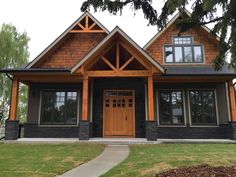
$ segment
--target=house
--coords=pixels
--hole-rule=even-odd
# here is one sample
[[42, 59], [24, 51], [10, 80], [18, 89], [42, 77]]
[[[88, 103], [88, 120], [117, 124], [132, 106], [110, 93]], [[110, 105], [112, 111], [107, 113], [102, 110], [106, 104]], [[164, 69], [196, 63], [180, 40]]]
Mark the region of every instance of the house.
[[209, 29], [205, 26], [200, 26], [178, 35], [175, 23], [182, 16], [178, 13], [168, 24], [165, 29], [157, 34], [142, 48], [117, 26], [110, 32], [87, 11], [76, 21], [35, 59], [22, 69], [5, 69], [0, 71], [12, 76], [12, 86], [10, 112], [9, 118], [6, 122], [6, 139], [18, 139], [19, 123], [17, 119], [17, 108], [19, 81], [29, 86], [27, 121], [24, 125], [24, 137], [61, 137], [65, 138], [76, 137], [82, 140], [87, 140], [92, 137], [145, 137], [149, 140], [156, 140], [160, 138], [225, 138], [236, 139], [236, 113], [235, 94], [233, 80], [236, 74], [230, 67], [226, 66], [220, 71], [215, 71], [212, 66], [212, 61], [218, 53], [219, 43], [218, 37], [209, 37]]

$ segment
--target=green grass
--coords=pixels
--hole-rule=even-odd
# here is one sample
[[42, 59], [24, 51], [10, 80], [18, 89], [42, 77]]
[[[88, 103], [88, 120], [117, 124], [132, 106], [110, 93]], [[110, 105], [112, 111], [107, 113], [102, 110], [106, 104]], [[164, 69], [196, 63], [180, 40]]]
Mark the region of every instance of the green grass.
[[214, 166], [229, 166], [236, 165], [236, 145], [230, 144], [163, 144], [159, 145], [134, 145], [129, 147], [131, 151], [129, 157], [123, 162], [119, 165], [108, 172], [102, 177], [131, 177], [136, 176], [140, 177], [147, 176], [153, 176], [158, 173], [169, 169], [174, 168], [181, 166], [187, 166], [204, 164], [208, 164]]
[[101, 153], [104, 148], [104, 145], [73, 144], [4, 144], [0, 143], [0, 176], [3, 177], [53, 177], [64, 172], [82, 164], [94, 158]]

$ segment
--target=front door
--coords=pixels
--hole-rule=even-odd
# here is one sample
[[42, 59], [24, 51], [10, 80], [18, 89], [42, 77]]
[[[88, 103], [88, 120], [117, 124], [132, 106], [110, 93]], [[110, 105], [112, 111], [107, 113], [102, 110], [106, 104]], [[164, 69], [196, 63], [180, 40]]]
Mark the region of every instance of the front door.
[[105, 90], [104, 92], [103, 107], [103, 115], [104, 119], [103, 124], [103, 135], [106, 136], [114, 136], [121, 137], [125, 136], [130, 137], [134, 137], [135, 135], [135, 120], [134, 122], [135, 114], [135, 108], [134, 91], [132, 90]]

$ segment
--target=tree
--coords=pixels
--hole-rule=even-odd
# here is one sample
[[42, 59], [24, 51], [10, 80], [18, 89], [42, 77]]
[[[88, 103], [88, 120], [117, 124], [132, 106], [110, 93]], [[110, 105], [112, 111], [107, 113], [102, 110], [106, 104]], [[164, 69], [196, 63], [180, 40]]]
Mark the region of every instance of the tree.
[[[152, 0], [87, 0], [82, 3], [81, 10], [84, 11], [89, 10], [91, 5], [95, 9], [95, 13], [98, 9], [103, 11], [107, 10], [113, 14], [117, 14], [117, 12], [121, 12], [125, 6], [130, 5], [134, 11], [142, 9], [144, 16], [144, 18], [148, 20], [149, 24], [153, 25], [157, 25], [158, 30], [162, 30], [168, 22], [168, 17], [175, 13], [177, 10], [181, 13], [182, 19], [178, 21], [177, 26], [179, 29], [180, 33], [197, 26], [202, 25], [210, 24], [211, 23], [215, 25], [211, 32], [211, 35], [218, 35], [220, 39], [219, 46], [219, 52], [218, 56], [214, 59], [213, 63], [216, 70], [220, 70], [226, 63], [226, 56], [230, 53], [231, 55], [230, 64], [236, 71], [236, 9], [236, 0], [166, 0], [162, 8], [162, 12], [158, 15], [157, 11], [152, 5]], [[188, 4], [192, 4], [192, 13], [191, 17], [187, 16], [184, 10]], [[222, 11], [222, 16], [217, 15], [220, 8]]]
[[[21, 33], [17, 31], [16, 27], [13, 26], [9, 24], [3, 24], [0, 30], [0, 69], [11, 68], [16, 68], [20, 67], [28, 62], [29, 53], [28, 50], [28, 44], [29, 38], [25, 32]], [[4, 74], [0, 74], [0, 109], [3, 113], [3, 120], [7, 119], [9, 111], [9, 107], [11, 94], [11, 80]], [[23, 85], [20, 85], [19, 104], [18, 114], [18, 118], [22, 121], [25, 119], [26, 113], [27, 87]]]

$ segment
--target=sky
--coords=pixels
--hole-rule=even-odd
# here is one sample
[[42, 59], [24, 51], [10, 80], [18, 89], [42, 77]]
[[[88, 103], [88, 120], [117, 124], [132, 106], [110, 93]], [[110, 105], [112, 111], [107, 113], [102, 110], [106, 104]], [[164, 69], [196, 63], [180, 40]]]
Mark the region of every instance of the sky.
[[[13, 25], [17, 28], [19, 32], [27, 32], [27, 34], [30, 38], [29, 47], [30, 56], [29, 60], [31, 61], [59, 36], [66, 29], [77, 19], [83, 14], [80, 10], [83, 0], [39, 0], [35, 1], [29, 0], [0, 0], [0, 26], [4, 23], [9, 23]], [[157, 33], [157, 26], [148, 26], [148, 21], [144, 17], [142, 11], [138, 11], [134, 14], [130, 7], [124, 7], [122, 14], [112, 15], [108, 12], [96, 12], [95, 14], [93, 9], [89, 12], [92, 14], [110, 31], [116, 26], [118, 26], [123, 30], [137, 43], [142, 47]], [[164, 0], [153, 0], [153, 5], [160, 15], [161, 9], [164, 3]]]

